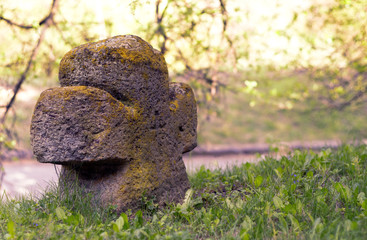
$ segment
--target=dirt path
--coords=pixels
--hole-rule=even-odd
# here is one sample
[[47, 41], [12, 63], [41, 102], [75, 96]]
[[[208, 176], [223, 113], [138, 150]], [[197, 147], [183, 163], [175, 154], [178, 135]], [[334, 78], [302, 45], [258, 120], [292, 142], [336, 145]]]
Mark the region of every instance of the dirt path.
[[[51, 182], [56, 183], [58, 179], [57, 174], [55, 170], [55, 166], [51, 164], [43, 164], [39, 163], [35, 160], [21, 160], [23, 161], [11, 162], [7, 162], [3, 163], [5, 171], [5, 174], [1, 188], [1, 193], [4, 199], [4, 191], [7, 196], [12, 198], [23, 195], [27, 195], [31, 193], [37, 196], [46, 189]], [[57, 166], [56, 169], [60, 169]]]

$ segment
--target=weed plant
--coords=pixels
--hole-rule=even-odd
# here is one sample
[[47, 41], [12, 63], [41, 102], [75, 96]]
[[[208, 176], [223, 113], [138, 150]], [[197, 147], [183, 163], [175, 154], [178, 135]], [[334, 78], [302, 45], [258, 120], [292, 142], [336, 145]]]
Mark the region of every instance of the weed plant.
[[256, 164], [247, 163], [227, 170], [208, 170], [203, 167], [190, 177], [192, 188], [188, 191], [183, 204], [171, 204], [159, 210], [153, 200], [143, 197], [141, 203], [141, 209], [135, 213], [127, 212], [116, 215], [114, 208], [102, 209], [87, 195], [81, 196], [78, 192], [61, 194], [55, 185], [39, 199], [23, 199], [2, 201], [0, 208], [0, 238], [5, 239], [367, 239], [367, 145], [355, 146], [344, 146], [334, 152], [328, 149], [315, 153], [311, 151], [296, 151], [279, 159], [268, 157]]

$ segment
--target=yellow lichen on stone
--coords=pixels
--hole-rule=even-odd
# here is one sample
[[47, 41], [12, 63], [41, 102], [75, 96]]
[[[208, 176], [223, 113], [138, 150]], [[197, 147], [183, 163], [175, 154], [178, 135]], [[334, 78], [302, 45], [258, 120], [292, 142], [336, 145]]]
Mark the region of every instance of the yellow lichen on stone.
[[143, 76], [144, 80], [148, 80], [149, 79], [149, 75], [145, 72], [143, 72]]
[[[156, 167], [154, 163], [150, 161], [142, 161], [142, 159], [138, 157], [129, 165], [129, 169], [126, 172], [124, 176], [125, 179], [129, 180], [129, 182], [120, 185], [120, 192], [123, 193], [129, 192], [128, 198], [138, 200], [142, 196], [144, 192], [149, 190], [154, 189], [159, 186], [159, 180], [157, 177]], [[122, 198], [127, 196], [121, 195]]]
[[169, 107], [171, 111], [176, 112], [177, 111], [179, 107], [178, 100], [177, 99], [173, 101], [172, 100], [169, 104]]
[[104, 143], [105, 143], [105, 138], [106, 140], [108, 136], [111, 132], [111, 128], [108, 128], [103, 131], [97, 134], [95, 134], [93, 135], [93, 139], [96, 140], [98, 139], [101, 144]]
[[[107, 56], [111, 56], [119, 59], [121, 63], [125, 63], [127, 61], [134, 65], [138, 65], [147, 64], [153, 69], [155, 69], [167, 74], [168, 74], [167, 66], [165, 60], [163, 56], [160, 52], [156, 51], [147, 43], [138, 37], [133, 38], [139, 42], [139, 47], [136, 49], [130, 49], [129, 46], [122, 44], [119, 45], [120, 41], [125, 42], [128, 35], [122, 35], [92, 43], [87, 43], [75, 48], [67, 53], [66, 53], [60, 63], [60, 73], [63, 74], [73, 71], [80, 63], [74, 60], [78, 58], [82, 53], [84, 58], [86, 50], [96, 54], [90, 54], [88, 57], [92, 59], [81, 59], [84, 61], [88, 60], [95, 64], [97, 62], [96, 58], [106, 59]], [[115, 45], [110, 42], [116, 41]]]

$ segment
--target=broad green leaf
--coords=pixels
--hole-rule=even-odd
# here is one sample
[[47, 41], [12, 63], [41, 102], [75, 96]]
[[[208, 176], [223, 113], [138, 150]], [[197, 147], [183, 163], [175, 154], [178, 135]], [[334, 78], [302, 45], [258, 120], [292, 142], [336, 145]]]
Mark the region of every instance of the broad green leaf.
[[241, 240], [249, 240], [250, 238], [249, 234], [246, 232], [242, 232], [241, 230], [240, 235]]
[[308, 172], [307, 173], [307, 177], [312, 178], [314, 175], [315, 174], [311, 171], [310, 171]]
[[168, 216], [166, 215], [164, 215], [160, 220], [159, 222], [158, 222], [160, 226], [166, 225], [165, 224], [166, 221]]
[[9, 234], [13, 237], [14, 237], [15, 233], [15, 228], [16, 230], [15, 223], [13, 221], [9, 221], [7, 224], [7, 229]]
[[293, 215], [289, 214], [288, 213], [288, 218], [291, 220], [292, 226], [294, 230], [294, 231], [298, 231], [301, 230], [300, 227], [300, 225], [298, 221]]
[[282, 178], [283, 170], [281, 167], [276, 168], [278, 169], [274, 169], [275, 173], [277, 174], [278, 178]]
[[352, 193], [351, 189], [347, 186], [343, 187], [345, 188], [346, 195], [345, 198], [349, 203], [352, 199]]
[[234, 209], [235, 206], [232, 202], [230, 198], [226, 198], [225, 202], [226, 202], [227, 207], [230, 209]]
[[215, 226], [219, 224], [220, 220], [220, 218], [219, 220], [218, 218], [214, 220], [214, 224]]
[[141, 227], [143, 226], [143, 222], [142, 211], [140, 210], [138, 210], [135, 215], [135, 226], [137, 227]]
[[75, 215], [69, 215], [71, 216], [67, 216], [65, 222], [71, 225], [75, 225], [75, 226], [79, 225], [79, 217]]
[[255, 179], [255, 187], [259, 187], [261, 185], [263, 181], [263, 177], [260, 175], [258, 175]]
[[246, 233], [251, 230], [254, 223], [253, 222], [249, 216], [247, 214], [244, 218], [244, 220], [241, 225], [242, 229], [243, 232]]
[[101, 237], [104, 239], [108, 239], [108, 234], [105, 230], [105, 232], [103, 232], [100, 234], [100, 238]]
[[236, 204], [237, 205], [235, 205], [237, 209], [239, 209], [243, 208], [243, 207], [245, 203], [242, 199], [238, 198], [240, 199], [237, 199]]
[[124, 220], [122, 216], [120, 216], [115, 222], [116, 226], [118, 231], [115, 232], [117, 232], [121, 231], [124, 225]]
[[367, 199], [366, 199], [361, 203], [361, 207], [365, 210], [367, 210]]
[[296, 202], [296, 209], [298, 214], [301, 214], [303, 209], [303, 205], [301, 201], [302, 200], [297, 199]]
[[314, 219], [310, 213], [308, 212], [306, 212], [306, 213], [309, 218], [312, 224], [313, 223], [314, 223], [315, 220]]
[[296, 214], [297, 212], [295, 204], [287, 204], [286, 206], [285, 204], [283, 211], [286, 213], [292, 214]]
[[366, 199], [365, 194], [364, 192], [360, 192], [357, 197], [357, 199], [360, 205], [362, 205], [365, 199]]
[[152, 219], [151, 222], [153, 223], [158, 221], [158, 218], [156, 214], [154, 214]]
[[181, 206], [183, 210], [185, 210], [190, 206], [191, 198], [192, 200], [193, 190], [191, 188], [187, 190], [185, 194], [185, 198], [182, 205]]
[[59, 220], [63, 220], [67, 218], [65, 213], [63, 209], [59, 207], [57, 207], [56, 210], [56, 214]]
[[324, 157], [328, 157], [332, 152], [333, 151], [329, 148], [328, 148], [324, 150], [323, 149], [321, 153]]
[[248, 182], [252, 183], [253, 185], [254, 183], [254, 177], [252, 173], [250, 172], [248, 172]]
[[[307, 169], [309, 166], [313, 158], [314, 157], [310, 154], [307, 154], [306, 159], [303, 165], [303, 169]], [[309, 173], [308, 171], [307, 174]], [[312, 171], [311, 173], [313, 174]]]
[[335, 190], [341, 194], [342, 196], [343, 194], [343, 193], [345, 190], [342, 184], [338, 182], [337, 181], [334, 185]]
[[127, 215], [125, 213], [121, 213], [120, 217], [122, 217], [124, 221], [124, 225], [123, 226], [125, 230], [129, 229], [130, 227], [130, 226]]
[[344, 186], [340, 183], [338, 182], [334, 184], [334, 188], [338, 191], [343, 199], [347, 202], [351, 201], [352, 193], [349, 187], [348, 186]]
[[274, 196], [273, 198], [274, 206], [278, 209], [280, 209], [284, 207], [284, 205], [282, 201], [278, 196]]
[[112, 227], [113, 231], [118, 232], [120, 231], [118, 225], [116, 223], [112, 223]]
[[316, 234], [314, 233], [321, 231], [323, 227], [323, 223], [322, 225], [321, 220], [322, 219], [318, 218], [314, 221], [312, 229], [312, 234]]
[[289, 231], [288, 230], [288, 225], [286, 221], [283, 217], [284, 216], [278, 215], [278, 217], [280, 224], [281, 229], [285, 232]]
[[246, 163], [244, 164], [246, 165], [244, 165], [246, 169], [250, 169], [252, 165], [248, 162]]
[[297, 186], [295, 186], [297, 185], [293, 183], [292, 185], [291, 183], [290, 192], [294, 192]]
[[79, 214], [78, 213], [79, 222], [80, 224], [84, 224], [85, 219], [84, 219], [83, 215]]

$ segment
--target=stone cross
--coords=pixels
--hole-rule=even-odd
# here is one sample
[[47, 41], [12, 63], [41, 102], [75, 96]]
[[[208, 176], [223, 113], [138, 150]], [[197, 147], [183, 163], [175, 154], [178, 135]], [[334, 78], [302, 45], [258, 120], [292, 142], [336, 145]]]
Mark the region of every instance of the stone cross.
[[197, 110], [193, 91], [188, 85], [181, 83], [169, 83], [167, 66], [163, 55], [139, 37], [131, 35], [124, 35], [82, 45], [71, 50], [61, 60], [59, 72], [60, 87], [48, 89], [42, 93], [35, 107], [31, 125], [31, 141], [34, 154], [40, 163], [62, 164], [60, 180], [67, 188], [82, 187], [102, 201], [103, 206], [110, 204], [115, 205], [121, 211], [138, 207], [138, 203], [143, 194], [147, 197], [154, 197], [160, 205], [170, 202], [178, 202], [182, 200], [186, 191], [190, 187], [185, 167], [182, 158], [183, 153], [190, 151], [196, 147]]

